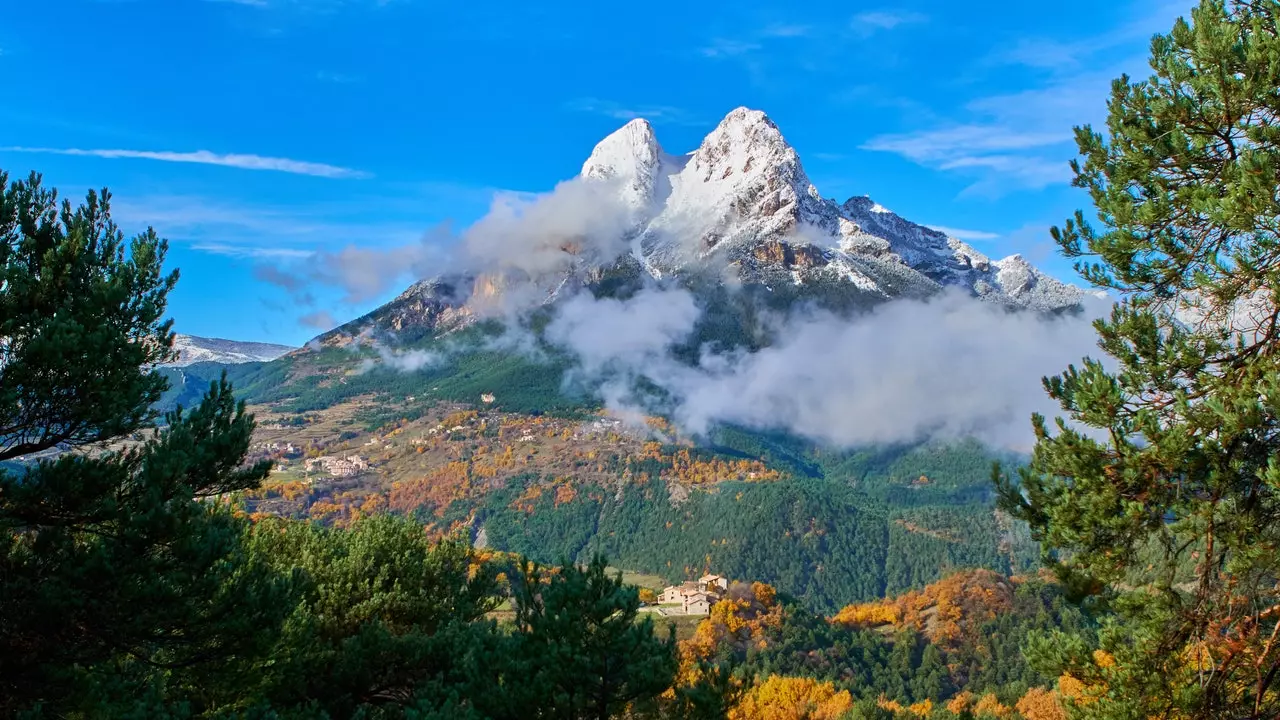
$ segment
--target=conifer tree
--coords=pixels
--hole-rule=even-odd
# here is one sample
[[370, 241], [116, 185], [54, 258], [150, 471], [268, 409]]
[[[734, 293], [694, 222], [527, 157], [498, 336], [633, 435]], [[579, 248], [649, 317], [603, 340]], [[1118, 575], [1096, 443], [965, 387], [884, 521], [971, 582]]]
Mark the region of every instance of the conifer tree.
[[1109, 364], [1091, 358], [1044, 383], [1067, 416], [1052, 427], [1039, 415], [1032, 422], [1039, 442], [1018, 486], [997, 476], [1003, 506], [1029, 523], [1061, 576], [1100, 609], [1114, 611], [1101, 630], [1099, 650], [1082, 639], [1055, 638], [1041, 650], [1102, 695], [1096, 701], [1071, 708], [1073, 716], [1107, 718], [1272, 718], [1280, 716], [1280, 445], [1280, 30], [1280, 2], [1206, 0], [1151, 44], [1151, 78], [1135, 82], [1124, 76], [1114, 82], [1105, 134], [1087, 126], [1075, 132], [1083, 160], [1073, 163], [1076, 185], [1088, 191], [1097, 210], [1096, 225], [1080, 213], [1053, 232], [1056, 242], [1088, 281], [1119, 296], [1111, 315], [1095, 324]]
[[[109, 216], [109, 194], [93, 194], [75, 211], [40, 186], [39, 175], [0, 190], [0, 459], [29, 461], [0, 468], [0, 717], [22, 712], [102, 717], [134, 714], [158, 717], [242, 656], [257, 652], [281, 617], [287, 583], [244, 556], [241, 520], [213, 497], [257, 485], [270, 465], [242, 465], [254, 424], [225, 381], [215, 383], [194, 411], [169, 413], [162, 428], [130, 441], [130, 433], [150, 427], [153, 404], [166, 384], [151, 366], [172, 356], [169, 323], [160, 321], [176, 274], [161, 273], [166, 245], [150, 229], [126, 245]], [[66, 451], [31, 462], [33, 452]]]
[[548, 574], [526, 563], [513, 591], [516, 610], [517, 653], [524, 670], [510, 680], [524, 682], [526, 697], [512, 696], [525, 704], [512, 717], [608, 720], [635, 703], [655, 705], [646, 712], [655, 712], [657, 696], [671, 687], [677, 667], [674, 630], [665, 641], [656, 636], [651, 618], [638, 619], [639, 600], [636, 588], [622, 585], [621, 574], [609, 577], [603, 557], [596, 556], [585, 569], [567, 562]]

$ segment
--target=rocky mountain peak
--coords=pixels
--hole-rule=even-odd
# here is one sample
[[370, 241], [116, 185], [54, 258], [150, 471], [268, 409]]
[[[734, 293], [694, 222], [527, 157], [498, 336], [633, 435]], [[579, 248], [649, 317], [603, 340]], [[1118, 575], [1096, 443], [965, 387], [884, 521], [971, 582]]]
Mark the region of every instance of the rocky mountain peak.
[[821, 229], [816, 235], [838, 233], [838, 209], [827, 206], [805, 174], [796, 151], [787, 143], [777, 126], [762, 111], [738, 108], [729, 113], [690, 156], [682, 170], [671, 177], [671, 192], [661, 211], [647, 229], [649, 254], [659, 266], [669, 266], [730, 247], [786, 239], [806, 232], [802, 226], [811, 225]]
[[[603, 183], [591, 197], [604, 202], [617, 196], [628, 226], [612, 238], [565, 238], [558, 247], [573, 260], [522, 278], [470, 277], [464, 282], [418, 284], [399, 299], [327, 335], [351, 337], [370, 324], [402, 331], [414, 326], [446, 330], [472, 321], [474, 307], [506, 293], [509, 282], [527, 283], [545, 303], [607, 275], [666, 278], [688, 275], [724, 276], [727, 271], [772, 293], [783, 283], [793, 297], [854, 297], [844, 305], [871, 304], [904, 297], [927, 297], [947, 287], [959, 288], [975, 296], [1015, 307], [1054, 311], [1078, 307], [1085, 293], [1040, 271], [1018, 255], [997, 262], [958, 239], [895, 214], [864, 194], [841, 203], [823, 198], [806, 175], [798, 155], [766, 113], [741, 106], [728, 113], [691, 154], [676, 157], [664, 151], [650, 122], [635, 118], [599, 142], [583, 165], [578, 180]], [[609, 253], [585, 253], [588, 246], [609, 248]]]
[[580, 176], [586, 179], [619, 183], [623, 201], [635, 209], [647, 208], [659, 202], [669, 191], [670, 186], [667, 177], [680, 168], [682, 162], [666, 153], [659, 143], [650, 123], [643, 119], [634, 119], [599, 142], [583, 165]]

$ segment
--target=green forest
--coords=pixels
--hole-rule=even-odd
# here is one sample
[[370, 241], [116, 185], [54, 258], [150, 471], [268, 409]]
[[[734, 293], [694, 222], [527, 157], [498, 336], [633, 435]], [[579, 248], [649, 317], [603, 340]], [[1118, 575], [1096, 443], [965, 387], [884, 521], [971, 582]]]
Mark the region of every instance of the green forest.
[[[376, 400], [352, 422], [378, 430], [500, 388], [494, 410], [524, 417], [590, 418], [596, 399], [565, 386], [568, 358], [531, 359], [482, 341], [501, 330], [481, 323], [448, 338], [414, 338], [420, 348], [447, 341], [462, 350], [419, 373], [351, 372], [353, 351], [332, 349], [240, 366], [157, 367], [175, 359], [168, 299], [180, 275], [165, 265], [169, 244], [152, 229], [127, 239], [111, 217], [111, 193], [90, 191], [78, 205], [62, 199], [35, 173], [17, 180], [0, 171], [0, 718], [276, 718], [862, 720], [1021, 718], [1025, 720], [1264, 720], [1280, 716], [1280, 232], [1280, 2], [1206, 0], [1150, 44], [1152, 76], [1114, 81], [1105, 127], [1078, 127], [1074, 181], [1092, 203], [1051, 233], [1084, 282], [1113, 294], [1114, 309], [1093, 325], [1107, 360], [1085, 359], [1043, 382], [1064, 418], [1030, 417], [1036, 443], [1029, 457], [995, 454], [971, 441], [856, 449], [827, 448], [776, 432], [721, 426], [697, 448], [655, 446], [617, 463], [634, 481], [619, 485], [604, 470], [575, 485], [529, 472], [479, 493], [406, 512], [351, 513], [341, 522], [253, 511], [274, 464], [250, 453], [258, 427], [250, 403], [306, 426], [317, 413], [353, 396]], [[650, 572], [672, 583], [713, 571], [732, 580], [697, 624], [676, 624], [609, 567]], [[663, 475], [679, 461], [690, 475], [735, 460], [769, 475], [760, 481], [721, 480], [682, 495]], [[730, 296], [700, 331], [699, 342], [731, 342], [743, 319]]]

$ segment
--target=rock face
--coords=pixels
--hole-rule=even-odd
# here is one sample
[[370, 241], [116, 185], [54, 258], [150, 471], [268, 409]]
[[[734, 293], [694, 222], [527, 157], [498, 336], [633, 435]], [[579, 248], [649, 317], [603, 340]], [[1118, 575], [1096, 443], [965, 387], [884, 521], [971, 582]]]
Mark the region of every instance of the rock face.
[[393, 300], [365, 315], [319, 336], [316, 340], [327, 346], [343, 346], [358, 338], [362, 333], [373, 331], [411, 337], [430, 334], [463, 326], [473, 318], [473, 312], [469, 302], [478, 285], [482, 292], [494, 292], [484, 284], [488, 278], [458, 275], [419, 281], [408, 288]]
[[[1079, 306], [1084, 292], [1048, 276], [1016, 255], [995, 262], [962, 241], [900, 217], [863, 195], [841, 203], [823, 198], [807, 176], [798, 156], [765, 113], [740, 107], [729, 113], [692, 153], [677, 157], [664, 150], [647, 120], [632, 120], [597, 144], [582, 167], [578, 182], [599, 183], [633, 228], [611, 246], [627, 248], [621, 256], [606, 258], [581, 251], [584, 238], [567, 238], [560, 248], [575, 260], [546, 277], [521, 277], [519, 281], [536, 288], [542, 302], [552, 301], [566, 291], [611, 278], [730, 277], [771, 290], [783, 282], [793, 296], [828, 295], [834, 291], [857, 294], [863, 304], [903, 297], [924, 297], [948, 287], [960, 288], [974, 296], [1015, 308], [1054, 313]], [[321, 338], [353, 337], [371, 324], [401, 333], [410, 327], [431, 332], [447, 330], [471, 321], [480, 300], [494, 301], [511, 282], [511, 275], [486, 274], [481, 268], [475, 276], [440, 278], [417, 283], [390, 304]]]
[[201, 362], [213, 362], [227, 364], [271, 361], [292, 351], [292, 347], [267, 343], [245, 342], [214, 338], [207, 338], [182, 334], [175, 334], [173, 347], [179, 357], [168, 366], [182, 367]]

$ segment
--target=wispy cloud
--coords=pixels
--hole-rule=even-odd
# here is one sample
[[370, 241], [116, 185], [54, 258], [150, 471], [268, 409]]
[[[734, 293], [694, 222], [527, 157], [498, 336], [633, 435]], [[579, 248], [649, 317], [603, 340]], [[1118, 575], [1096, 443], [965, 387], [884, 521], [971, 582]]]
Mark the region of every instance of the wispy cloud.
[[907, 133], [876, 136], [863, 145], [863, 149], [895, 153], [917, 162], [938, 162], [953, 169], [975, 165], [965, 161], [993, 152], [1039, 148], [1064, 142], [1071, 138], [1070, 130], [1019, 130], [999, 124], [970, 124]]
[[1111, 79], [1121, 72], [1117, 70], [1069, 77], [1032, 90], [977, 98], [966, 103], [956, 114], [964, 118], [961, 122], [942, 120], [933, 126], [910, 132], [875, 135], [862, 145], [863, 149], [896, 154], [916, 163], [943, 171], [960, 173], [975, 178], [963, 195], [995, 197], [1016, 189], [1039, 189], [1071, 180], [1068, 162], [1075, 154], [1072, 126], [1076, 124], [1096, 123], [1105, 117], [1105, 100]]
[[1191, 0], [1146, 0], [1135, 4], [1135, 16], [1130, 20], [1097, 35], [1065, 41], [1051, 37], [1019, 37], [1012, 42], [1000, 44], [984, 61], [984, 65], [1018, 65], [1063, 75], [1074, 73], [1087, 64], [1097, 65], [1099, 57], [1120, 49], [1126, 54], [1141, 46], [1141, 41], [1158, 32], [1167, 32], [1178, 16], [1187, 16], [1189, 8], [1194, 4]]
[[250, 247], [217, 243], [197, 243], [191, 246], [194, 250], [232, 257], [241, 258], [263, 259], [268, 258], [301, 258], [310, 256], [312, 251], [296, 248]]
[[985, 240], [993, 240], [999, 238], [1000, 234], [985, 231], [954, 228], [937, 225], [930, 225], [926, 227], [943, 233], [948, 236], [962, 240], [972, 240], [976, 241]]
[[299, 318], [299, 322], [302, 326], [320, 330], [328, 330], [334, 328], [339, 324], [332, 314], [327, 311], [321, 310], [304, 315]]
[[694, 125], [700, 122], [684, 110], [673, 106], [657, 105], [625, 105], [612, 101], [588, 97], [571, 100], [564, 105], [570, 111], [596, 114], [620, 120], [629, 120], [641, 118], [655, 122]]
[[778, 23], [767, 26], [760, 33], [761, 37], [772, 38], [794, 38], [805, 37], [813, 33], [814, 29], [811, 25], [799, 24]]
[[882, 30], [891, 30], [903, 25], [923, 23], [928, 20], [928, 16], [915, 11], [883, 9], [885, 10], [868, 11], [857, 14], [852, 20], [851, 26], [855, 31], [867, 33]]
[[369, 173], [333, 165], [289, 159], [246, 154], [219, 154], [204, 150], [188, 152], [111, 149], [47, 148], [38, 147], [11, 146], [0, 148], [0, 152], [30, 153], [93, 157], [112, 159], [146, 159], [167, 162], [213, 165], [251, 170], [273, 171], [330, 178], [371, 178]]
[[700, 49], [700, 53], [705, 57], [719, 59], [739, 57], [760, 50], [763, 46], [757, 42], [746, 40], [739, 40], [724, 38], [715, 38], [707, 45]]
[[[394, 188], [377, 196], [294, 206], [263, 206], [200, 196], [160, 196], [120, 197], [113, 205], [113, 216], [129, 234], [151, 225], [161, 235], [196, 251], [266, 263], [307, 263], [327, 253], [336, 253], [353, 244], [371, 249], [420, 244], [425, 230], [452, 212], [483, 212], [493, 195], [493, 190], [429, 185], [425, 187]], [[279, 276], [258, 279], [284, 287]], [[284, 288], [296, 294], [304, 288]], [[335, 267], [348, 260], [335, 261]], [[457, 219], [470, 220], [469, 214]]]

